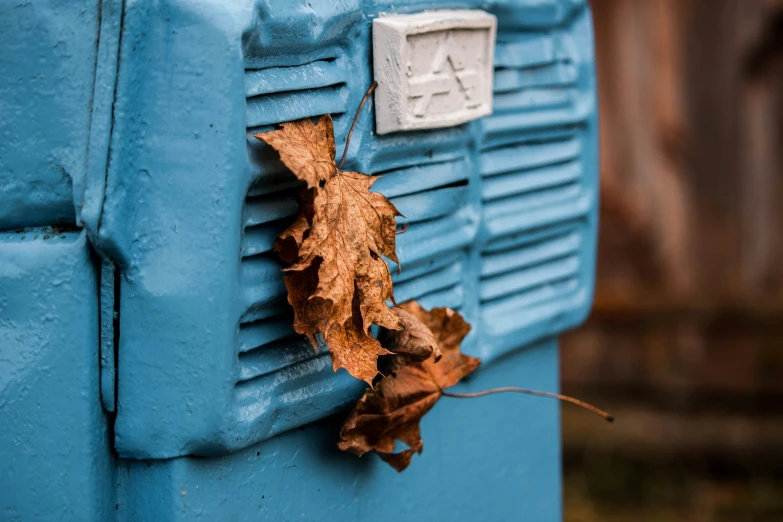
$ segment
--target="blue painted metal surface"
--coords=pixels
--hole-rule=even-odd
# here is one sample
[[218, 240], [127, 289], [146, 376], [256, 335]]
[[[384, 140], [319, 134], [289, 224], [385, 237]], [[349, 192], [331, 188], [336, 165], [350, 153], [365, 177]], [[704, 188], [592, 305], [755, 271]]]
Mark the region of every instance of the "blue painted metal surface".
[[99, 323], [97, 270], [84, 233], [62, 232], [43, 227], [16, 233], [0, 232], [0, 442], [0, 519], [7, 521], [55, 520], [104, 521], [111, 518], [113, 509], [115, 472], [107, 416], [101, 405], [99, 393], [98, 337]]
[[97, 0], [70, 3], [53, 0], [33, 2], [0, 1], [0, 49], [0, 97], [2, 101], [0, 131], [0, 230], [23, 226], [70, 225], [75, 223], [76, 207], [81, 198], [78, 193], [84, 182], [87, 162], [96, 54], [95, 44], [99, 23]]
[[[555, 430], [559, 423], [559, 411], [552, 402], [511, 395], [494, 395], [485, 401], [444, 399], [422, 420], [424, 451], [404, 473], [398, 473], [375, 457], [357, 459], [341, 453], [333, 443], [342, 418], [337, 415], [222, 457], [208, 459], [191, 457], [146, 461], [130, 461], [119, 469], [118, 521], [129, 522], [186, 521], [190, 520], [239, 521], [273, 520], [278, 521], [439, 521], [460, 522], [525, 520], [551, 522], [562, 520], [560, 477], [560, 442]], [[524, 382], [543, 390], [557, 388], [557, 348], [552, 340], [511, 354], [500, 363], [485, 367], [464, 389], [478, 391], [503, 382]]]
[[[588, 10], [583, 0], [342, 0], [164, 0], [40, 1], [0, 2], [1, 44], [10, 51], [0, 56], [0, 231], [0, 315], [2, 372], [0, 416], [4, 484], [32, 484], [57, 468], [86, 482], [81, 494], [60, 488], [58, 498], [39, 496], [37, 507], [0, 487], [0, 511], [20, 518], [68, 519], [67, 513], [88, 513], [97, 520], [257, 519], [363, 519], [372, 510], [380, 519], [436, 518], [437, 508], [449, 505], [449, 520], [517, 518], [522, 511], [537, 521], [559, 519], [558, 404], [542, 400], [499, 398], [439, 404], [424, 423], [425, 455], [400, 477], [373, 459], [334, 453], [335, 420], [321, 421], [357, 398], [363, 387], [344, 372], [333, 373], [325, 345], [316, 353], [291, 331], [291, 319], [272, 242], [296, 212], [297, 183], [269, 149], [246, 135], [291, 119], [332, 113], [339, 151], [363, 93], [372, 81], [371, 22], [380, 12], [413, 12], [436, 8], [481, 8], [499, 16], [493, 116], [454, 128], [376, 136], [371, 107], [359, 118], [345, 168], [384, 176], [374, 185], [405, 213], [408, 231], [397, 240], [403, 271], [394, 277], [396, 298], [459, 309], [474, 327], [463, 348], [486, 362], [467, 388], [515, 385], [557, 389], [555, 335], [583, 321], [592, 299], [597, 205], [597, 149], [593, 44]], [[70, 358], [49, 381], [48, 359], [21, 360], [19, 354], [39, 350], [45, 336], [67, 335]], [[36, 406], [15, 400], [31, 390], [53, 410], [45, 420], [35, 418]], [[43, 243], [42, 224], [69, 230], [58, 243]], [[71, 454], [43, 454], [77, 439], [81, 446]], [[81, 285], [57, 285], [59, 270], [81, 278]], [[31, 460], [30, 475], [18, 479], [18, 453]], [[48, 284], [57, 289], [43, 299], [23, 289]], [[93, 464], [82, 470], [72, 461], [92, 454]], [[5, 429], [24, 417], [30, 419], [29, 429]], [[30, 255], [29, 269], [13, 260]], [[56, 386], [73, 374], [72, 388]], [[28, 340], [25, 327], [40, 333]], [[101, 402], [110, 417], [95, 409]]]

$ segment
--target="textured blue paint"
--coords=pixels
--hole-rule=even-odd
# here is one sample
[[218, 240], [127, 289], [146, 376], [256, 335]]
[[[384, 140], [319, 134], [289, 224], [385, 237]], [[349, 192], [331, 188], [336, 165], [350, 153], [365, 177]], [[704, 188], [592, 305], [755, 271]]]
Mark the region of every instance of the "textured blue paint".
[[361, 460], [335, 452], [336, 413], [357, 398], [364, 386], [342, 371], [333, 374], [326, 345], [315, 351], [293, 332], [273, 240], [296, 213], [297, 182], [269, 148], [246, 136], [282, 121], [330, 113], [334, 117], [337, 148], [341, 151], [356, 107], [372, 81], [371, 22], [381, 12], [413, 12], [436, 8], [482, 8], [499, 16], [493, 116], [452, 128], [376, 136], [372, 103], [365, 108], [351, 142], [345, 169], [383, 175], [375, 186], [399, 207], [409, 228], [397, 241], [403, 272], [392, 269], [397, 300], [458, 309], [474, 326], [463, 348], [486, 362], [468, 388], [510, 385], [557, 389], [555, 335], [583, 321], [592, 300], [597, 206], [597, 151], [594, 61], [589, 12], [583, 0], [158, 0], [0, 2], [0, 138], [0, 378], [0, 427], [0, 519], [186, 520], [321, 519], [440, 519], [445, 505], [449, 520], [506, 519], [557, 520], [560, 516], [557, 404], [539, 399], [496, 397], [475, 401], [443, 401], [424, 422], [426, 451], [401, 477], [371, 456]]
[[100, 402], [99, 387], [98, 343], [99, 317], [96, 267], [84, 233], [55, 233], [50, 229], [28, 229], [20, 233], [0, 233], [0, 442], [0, 519], [4, 521], [74, 520], [102, 522], [109, 519], [115, 492], [107, 419]]
[[75, 223], [75, 193], [83, 182], [86, 170], [98, 28], [98, 0], [16, 2], [5, 0], [0, 5], [0, 151], [0, 229], [24, 226], [71, 224]]
[[[545, 522], [561, 520], [560, 443], [555, 428], [559, 423], [559, 408], [557, 402], [516, 395], [498, 395], [474, 400], [442, 399], [421, 423], [425, 450], [404, 473], [399, 474], [377, 458], [369, 455], [360, 459], [340, 452], [334, 443], [342, 417], [334, 417], [292, 431], [224, 457], [208, 459], [187, 457], [152, 461], [132, 461], [120, 468], [118, 520], [126, 522], [207, 520], [344, 521], [445, 521], [456, 522], [525, 520]], [[515, 353], [480, 372], [460, 389], [477, 391], [500, 383], [523, 382], [540, 389], [557, 389], [557, 350], [554, 342], [546, 342]]]

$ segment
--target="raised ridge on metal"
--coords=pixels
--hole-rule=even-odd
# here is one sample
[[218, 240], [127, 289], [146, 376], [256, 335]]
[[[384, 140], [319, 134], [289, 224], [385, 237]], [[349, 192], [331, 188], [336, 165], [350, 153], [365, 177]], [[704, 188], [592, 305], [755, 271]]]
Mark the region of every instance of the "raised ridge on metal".
[[285, 121], [324, 114], [340, 115], [346, 112], [348, 99], [348, 72], [342, 56], [331, 56], [296, 66], [268, 67], [263, 69], [247, 69], [245, 73], [245, 82], [247, 102], [247, 125], [249, 131], [258, 130], [263, 127]]

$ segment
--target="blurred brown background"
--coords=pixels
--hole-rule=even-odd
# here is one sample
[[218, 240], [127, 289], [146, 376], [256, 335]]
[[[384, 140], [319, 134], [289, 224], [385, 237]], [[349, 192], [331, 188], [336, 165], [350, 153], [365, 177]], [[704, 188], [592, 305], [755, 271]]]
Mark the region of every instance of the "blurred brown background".
[[563, 408], [566, 521], [783, 521], [783, 0], [592, 0], [597, 44], [602, 143], [602, 203], [597, 291], [594, 310], [587, 325], [563, 339], [562, 362], [563, 392], [594, 402], [619, 417], [615, 425], [606, 425], [589, 414], [570, 407]]

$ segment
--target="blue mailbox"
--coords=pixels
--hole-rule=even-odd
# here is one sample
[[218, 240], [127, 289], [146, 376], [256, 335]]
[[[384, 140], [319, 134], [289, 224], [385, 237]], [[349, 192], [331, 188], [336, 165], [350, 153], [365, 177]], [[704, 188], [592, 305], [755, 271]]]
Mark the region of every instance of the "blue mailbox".
[[0, 490], [0, 517], [4, 520], [147, 521], [222, 520], [557, 520], [561, 519], [559, 405], [543, 399], [497, 396], [469, 401], [443, 400], [423, 419], [424, 453], [401, 475], [372, 456], [358, 459], [335, 448], [342, 411], [362, 394], [364, 385], [343, 371], [333, 373], [326, 345], [316, 351], [294, 331], [273, 241], [297, 212], [298, 183], [268, 147], [247, 136], [289, 120], [332, 114], [338, 151], [344, 145], [356, 108], [374, 78], [373, 22], [387, 16], [441, 10], [470, 10], [498, 20], [491, 42], [491, 115], [380, 132], [381, 103], [362, 112], [348, 150], [346, 169], [384, 176], [374, 185], [402, 211], [408, 232], [397, 237], [402, 271], [393, 270], [397, 300], [458, 309], [474, 327], [462, 349], [485, 363], [461, 388], [469, 391], [511, 385], [557, 390], [557, 335], [585, 320], [593, 293], [598, 185], [596, 103], [592, 31], [589, 10], [583, 0], [40, 0], [0, 3], [0, 94]]

